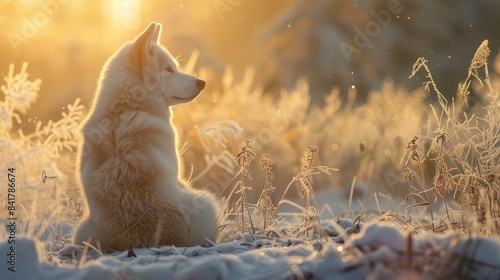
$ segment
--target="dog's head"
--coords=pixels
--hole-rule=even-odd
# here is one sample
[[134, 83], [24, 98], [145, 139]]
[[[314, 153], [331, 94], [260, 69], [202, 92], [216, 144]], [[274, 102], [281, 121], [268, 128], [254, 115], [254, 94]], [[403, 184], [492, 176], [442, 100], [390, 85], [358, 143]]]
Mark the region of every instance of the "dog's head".
[[163, 46], [159, 45], [159, 38], [162, 28], [161, 24], [155, 23], [151, 23], [148, 28], [144, 31], [132, 42], [128, 52], [128, 57], [134, 69], [141, 77], [147, 89], [152, 90], [160, 90], [164, 98], [165, 102], [168, 106], [188, 102], [196, 98], [205, 86], [205, 82], [192, 75], [179, 71], [177, 62]]

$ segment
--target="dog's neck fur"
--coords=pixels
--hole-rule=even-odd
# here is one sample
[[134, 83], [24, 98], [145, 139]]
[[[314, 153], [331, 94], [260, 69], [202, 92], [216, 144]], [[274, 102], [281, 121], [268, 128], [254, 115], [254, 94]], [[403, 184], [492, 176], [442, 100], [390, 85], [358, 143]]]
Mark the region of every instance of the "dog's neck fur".
[[[110, 115], [116, 115], [126, 111], [134, 110], [147, 111], [158, 117], [163, 118], [168, 122], [171, 115], [169, 105], [165, 103], [159, 86], [146, 85], [141, 73], [133, 72], [131, 67], [123, 63], [119, 64], [115, 61], [124, 61], [115, 58], [126, 55], [127, 47], [120, 52], [111, 57], [104, 67], [102, 75], [107, 77], [110, 73], [114, 73], [115, 79], [105, 79], [98, 86], [97, 94], [93, 108], [93, 112], [90, 112], [91, 119], [89, 119], [84, 123], [95, 123], [105, 118]], [[113, 95], [109, 94], [105, 96], [98, 94], [102, 91], [114, 91]], [[136, 81], [129, 80], [132, 75]], [[143, 85], [138, 88], [137, 84]]]

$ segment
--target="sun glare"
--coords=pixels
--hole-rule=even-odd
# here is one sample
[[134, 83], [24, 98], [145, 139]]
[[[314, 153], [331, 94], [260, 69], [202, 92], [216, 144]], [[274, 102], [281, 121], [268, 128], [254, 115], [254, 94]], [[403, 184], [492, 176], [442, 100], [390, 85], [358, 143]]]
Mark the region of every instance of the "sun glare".
[[103, 18], [107, 18], [114, 27], [119, 27], [129, 29], [135, 29], [140, 25], [141, 21], [141, 17], [143, 5], [141, 0], [113, 0], [109, 1], [102, 1], [102, 11], [105, 16]]

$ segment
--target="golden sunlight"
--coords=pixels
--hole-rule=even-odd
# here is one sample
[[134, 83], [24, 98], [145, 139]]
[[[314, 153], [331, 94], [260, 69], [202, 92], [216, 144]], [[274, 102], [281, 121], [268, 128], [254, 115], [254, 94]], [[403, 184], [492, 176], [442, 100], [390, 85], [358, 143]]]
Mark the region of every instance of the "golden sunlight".
[[405, 0], [361, 0], [355, 1], [301, 0], [0, 0], [0, 225], [0, 279], [189, 279], [196, 278], [239, 279], [500, 279], [500, 16], [500, 0], [409, 1]]
[[107, 19], [114, 27], [119, 27], [127, 29], [136, 29], [141, 23], [141, 17], [143, 6], [141, 0], [112, 0], [110, 1], [102, 1], [102, 8], [103, 18]]

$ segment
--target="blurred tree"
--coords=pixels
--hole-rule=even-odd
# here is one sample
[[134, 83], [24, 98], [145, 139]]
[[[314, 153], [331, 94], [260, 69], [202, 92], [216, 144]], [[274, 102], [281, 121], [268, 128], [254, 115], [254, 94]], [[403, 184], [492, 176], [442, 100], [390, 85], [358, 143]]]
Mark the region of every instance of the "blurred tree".
[[344, 96], [352, 85], [357, 88], [360, 99], [364, 100], [368, 91], [379, 87], [386, 76], [393, 76], [398, 84], [403, 84], [409, 89], [422, 85], [422, 80], [408, 81], [411, 67], [418, 57], [425, 56], [429, 61], [436, 80], [448, 97], [454, 95], [459, 81], [466, 77], [463, 69], [467, 69], [476, 47], [486, 38], [491, 39], [491, 46], [497, 46], [500, 42], [497, 35], [500, 30], [500, 18], [494, 14], [500, 10], [500, 1], [483, 0], [473, 1], [463, 0], [423, 1], [399, 0], [314, 0], [308, 1], [296, 0], [264, 28], [260, 32], [253, 43], [259, 48], [256, 64], [267, 91], [274, 91], [282, 87], [292, 88], [300, 76], [305, 76], [310, 82], [313, 102], [320, 102], [325, 94], [333, 87], [339, 87]]

